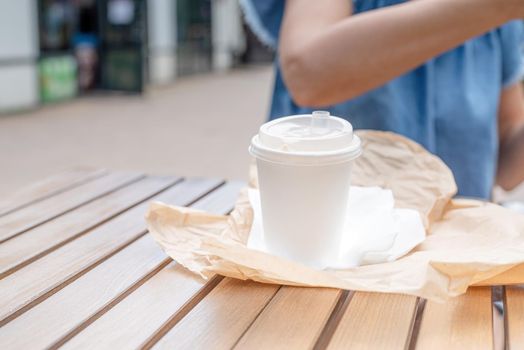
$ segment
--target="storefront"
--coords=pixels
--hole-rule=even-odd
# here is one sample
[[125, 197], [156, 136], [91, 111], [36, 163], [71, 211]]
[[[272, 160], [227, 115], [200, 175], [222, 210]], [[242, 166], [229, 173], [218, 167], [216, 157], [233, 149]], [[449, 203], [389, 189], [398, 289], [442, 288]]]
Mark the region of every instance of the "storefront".
[[61, 101], [88, 94], [112, 91], [132, 93], [141, 93], [148, 84], [169, 84], [174, 82], [177, 76], [228, 69], [241, 62], [250, 42], [245, 37], [238, 0], [18, 0], [0, 2], [0, 113], [33, 108], [40, 104]]
[[144, 46], [146, 42], [146, 2], [137, 0], [38, 0], [40, 44], [39, 77], [41, 84], [41, 102], [53, 102], [101, 90], [122, 91], [140, 93], [143, 89], [146, 62], [144, 52]]

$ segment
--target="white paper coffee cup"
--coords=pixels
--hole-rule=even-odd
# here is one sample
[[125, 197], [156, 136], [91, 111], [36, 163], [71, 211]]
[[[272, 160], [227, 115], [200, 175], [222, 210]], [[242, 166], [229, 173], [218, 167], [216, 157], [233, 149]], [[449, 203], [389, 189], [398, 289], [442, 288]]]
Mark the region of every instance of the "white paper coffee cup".
[[361, 141], [354, 133], [350, 123], [341, 118], [329, 116], [328, 112], [317, 111], [310, 115], [298, 115], [276, 119], [261, 126], [258, 134], [253, 137], [249, 151], [256, 158], [260, 192], [265, 245], [272, 253], [321, 269], [327, 267], [337, 259], [346, 215], [352, 165], [354, 159], [361, 155]]

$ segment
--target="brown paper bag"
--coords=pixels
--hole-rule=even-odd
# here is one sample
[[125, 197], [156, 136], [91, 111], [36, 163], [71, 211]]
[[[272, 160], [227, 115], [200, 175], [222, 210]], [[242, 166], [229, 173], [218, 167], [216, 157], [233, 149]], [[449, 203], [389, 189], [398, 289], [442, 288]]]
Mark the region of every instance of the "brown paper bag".
[[[373, 131], [358, 132], [363, 141], [364, 153], [355, 164], [353, 183], [362, 186], [378, 185], [392, 190], [398, 207], [413, 208], [420, 212], [429, 234], [425, 241], [410, 253], [397, 261], [342, 270], [319, 271], [291, 261], [247, 248], [246, 244], [253, 216], [246, 191], [242, 192], [233, 212], [227, 216], [210, 214], [192, 209], [169, 206], [154, 202], [146, 216], [150, 232], [168, 255], [190, 270], [207, 278], [217, 273], [226, 276], [241, 279], [250, 279], [261, 282], [303, 286], [329, 287], [355, 290], [410, 294], [438, 301], [464, 293], [469, 285], [524, 283], [524, 217], [496, 205], [472, 200], [451, 200], [457, 189], [450, 170], [438, 159], [413, 142], [395, 134]], [[256, 177], [252, 175], [251, 184], [256, 186]]]

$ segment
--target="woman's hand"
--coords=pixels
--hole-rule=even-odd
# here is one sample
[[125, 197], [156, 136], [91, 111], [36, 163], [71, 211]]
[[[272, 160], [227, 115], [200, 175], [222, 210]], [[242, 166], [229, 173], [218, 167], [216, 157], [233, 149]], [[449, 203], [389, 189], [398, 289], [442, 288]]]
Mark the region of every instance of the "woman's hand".
[[428, 60], [459, 45], [465, 41], [524, 14], [524, 0], [418, 0], [375, 10], [352, 16], [351, 1], [347, 0], [287, 0], [279, 47], [279, 57], [285, 83], [297, 104], [305, 106], [318, 107], [338, 103], [362, 94], [391, 80], [418, 66]]
[[511, 190], [524, 181], [524, 101], [523, 97], [524, 91], [520, 82], [503, 90], [501, 94], [499, 113], [499, 138], [500, 140], [498, 169], [497, 176], [497, 183], [506, 190]]

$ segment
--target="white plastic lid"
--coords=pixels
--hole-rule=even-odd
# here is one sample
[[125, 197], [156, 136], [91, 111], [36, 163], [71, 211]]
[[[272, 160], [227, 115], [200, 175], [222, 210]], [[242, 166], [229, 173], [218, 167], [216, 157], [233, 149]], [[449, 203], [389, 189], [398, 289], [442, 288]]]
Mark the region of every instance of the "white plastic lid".
[[321, 111], [316, 111], [309, 115], [299, 115], [280, 118], [269, 122], [261, 126], [258, 134], [253, 137], [249, 151], [253, 156], [270, 162], [301, 165], [317, 165], [337, 163], [353, 160], [361, 154], [361, 143], [359, 137], [354, 135], [352, 125], [346, 120], [329, 115], [329, 112]]

